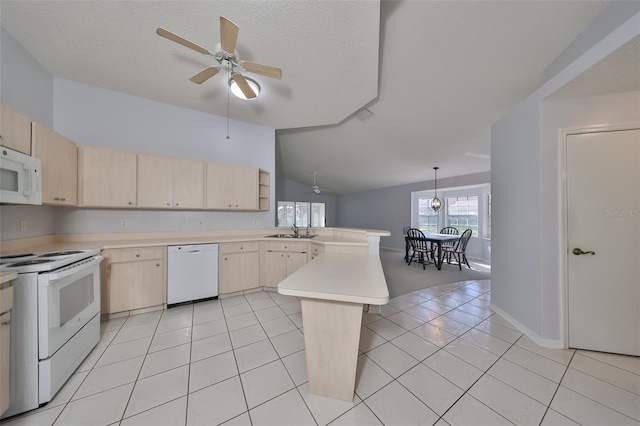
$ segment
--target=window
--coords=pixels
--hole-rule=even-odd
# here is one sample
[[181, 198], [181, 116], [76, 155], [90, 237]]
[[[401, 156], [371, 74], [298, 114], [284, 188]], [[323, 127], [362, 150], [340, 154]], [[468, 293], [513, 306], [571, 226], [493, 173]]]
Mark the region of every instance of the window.
[[325, 203], [312, 203], [311, 206], [312, 215], [312, 219], [311, 226], [314, 227], [325, 227], [326, 223], [325, 210]]
[[447, 197], [447, 212], [448, 226], [457, 228], [460, 233], [467, 229], [472, 229], [473, 235], [478, 236], [478, 195], [474, 195], [470, 196]]
[[307, 227], [309, 224], [313, 227], [325, 227], [325, 203], [296, 202], [284, 201], [278, 201], [277, 214], [277, 226], [282, 227], [290, 227], [294, 224], [299, 227]]
[[418, 200], [418, 228], [422, 231], [428, 233], [438, 233], [438, 213], [430, 207], [432, 198], [424, 198], [420, 197]]

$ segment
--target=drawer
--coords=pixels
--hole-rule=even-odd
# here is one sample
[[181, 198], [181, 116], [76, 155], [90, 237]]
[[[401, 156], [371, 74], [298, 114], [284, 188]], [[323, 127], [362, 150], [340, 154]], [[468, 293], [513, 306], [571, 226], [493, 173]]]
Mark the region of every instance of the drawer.
[[0, 290], [0, 314], [4, 313], [12, 309], [13, 303], [13, 288], [14, 287], [10, 286]]
[[324, 253], [324, 247], [323, 245], [315, 244], [311, 244], [311, 248], [310, 250], [313, 255], [317, 255], [323, 253]]
[[250, 252], [259, 251], [259, 242], [255, 241], [250, 241], [246, 242], [224, 243], [219, 244], [219, 254], [235, 253]]
[[304, 242], [290, 241], [263, 241], [265, 251], [273, 251], [296, 252], [308, 252], [308, 243]]
[[164, 259], [165, 257], [166, 247], [140, 247], [142, 248], [119, 249], [113, 250], [109, 250], [105, 257], [109, 258], [111, 263], [126, 262], [156, 259]]

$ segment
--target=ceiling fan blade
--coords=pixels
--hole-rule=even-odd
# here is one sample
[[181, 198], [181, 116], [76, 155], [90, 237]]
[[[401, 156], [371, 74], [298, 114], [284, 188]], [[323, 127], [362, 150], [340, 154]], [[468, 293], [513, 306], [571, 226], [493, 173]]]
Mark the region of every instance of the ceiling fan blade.
[[208, 67], [199, 73], [190, 78], [190, 81], [197, 84], [201, 84], [208, 80], [210, 78], [217, 74], [219, 70], [215, 67]]
[[232, 76], [232, 77], [245, 96], [246, 98], [251, 99], [255, 98], [256, 96], [255, 92], [253, 90], [249, 85], [245, 78], [241, 75], [242, 74], [237, 73]]
[[205, 55], [212, 56], [212, 53], [208, 50], [190, 41], [167, 30], [162, 28], [158, 28], [156, 32], [160, 36], [168, 39], [189, 48]]
[[271, 78], [278, 79], [278, 80], [282, 78], [282, 73], [281, 69], [274, 67], [269, 66], [255, 63], [246, 61], [241, 61], [241, 64], [246, 71], [255, 73], [263, 75]]
[[233, 55], [235, 51], [239, 29], [237, 25], [228, 19], [220, 15], [221, 45], [222, 49], [228, 53]]

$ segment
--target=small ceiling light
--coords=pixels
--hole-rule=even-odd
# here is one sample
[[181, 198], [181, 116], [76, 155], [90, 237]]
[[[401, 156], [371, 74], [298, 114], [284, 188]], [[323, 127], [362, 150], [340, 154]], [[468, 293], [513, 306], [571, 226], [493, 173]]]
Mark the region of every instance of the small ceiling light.
[[[231, 91], [234, 95], [240, 99], [245, 100], [250, 100], [244, 94], [240, 88], [235, 81], [231, 78], [229, 80], [229, 84]], [[259, 95], [260, 91], [260, 87], [258, 83], [254, 80], [250, 78], [244, 77], [247, 82], [256, 95], [255, 100]]]
[[433, 167], [435, 176], [435, 181], [434, 188], [435, 188], [434, 192], [434, 196], [431, 201], [431, 209], [437, 212], [440, 208], [441, 208], [442, 204], [441, 200], [437, 197], [437, 170], [440, 168], [436, 166], [437, 167]]

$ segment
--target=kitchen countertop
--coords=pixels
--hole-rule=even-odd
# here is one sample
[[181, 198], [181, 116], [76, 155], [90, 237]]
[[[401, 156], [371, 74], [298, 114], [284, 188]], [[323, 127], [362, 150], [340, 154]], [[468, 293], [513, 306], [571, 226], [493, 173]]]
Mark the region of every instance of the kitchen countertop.
[[[47, 243], [14, 249], [2, 249], [3, 254], [52, 251], [91, 249], [110, 249], [197, 244], [237, 242], [250, 241], [284, 241], [291, 242], [295, 241], [306, 242], [323, 245], [369, 246], [367, 237], [372, 236], [376, 237], [389, 235], [389, 231], [339, 228], [327, 228], [319, 229], [317, 235], [312, 239], [265, 238], [266, 235], [282, 233], [291, 233], [288, 228], [270, 228], [265, 230], [247, 231], [241, 231], [236, 234], [225, 231], [218, 232], [212, 231], [199, 233], [185, 232], [157, 233], [161, 236], [151, 236], [154, 234], [135, 234], [129, 238], [124, 234], [122, 239], [118, 239], [119, 234], [86, 235], [82, 234], [75, 235], [57, 236]], [[5, 241], [2, 245], [10, 245], [11, 241]]]
[[380, 305], [386, 304], [389, 299], [389, 293], [379, 256], [362, 254], [342, 254], [326, 253], [318, 256], [314, 261], [307, 264], [278, 284], [278, 292], [284, 295], [344, 302]]

